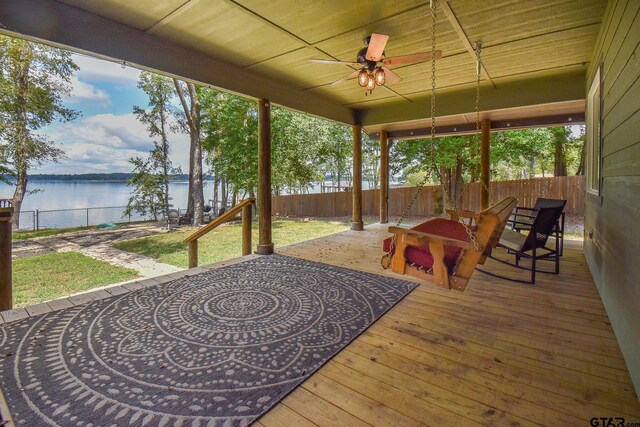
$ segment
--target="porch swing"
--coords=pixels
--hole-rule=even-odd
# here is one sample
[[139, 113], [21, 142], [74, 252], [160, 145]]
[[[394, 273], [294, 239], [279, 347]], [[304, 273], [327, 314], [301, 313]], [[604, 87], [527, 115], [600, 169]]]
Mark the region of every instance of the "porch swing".
[[[433, 282], [441, 287], [463, 291], [478, 264], [483, 264], [497, 243], [513, 210], [519, 202], [513, 197], [508, 197], [479, 213], [460, 211], [452, 201], [450, 195], [441, 178], [434, 156], [435, 120], [435, 55], [432, 55], [431, 92], [431, 171], [428, 171], [395, 226], [389, 227], [388, 231], [394, 235], [384, 240], [383, 248], [385, 253], [380, 262], [384, 269], [390, 268], [394, 273], [405, 274]], [[447, 211], [451, 219], [439, 218], [432, 219], [409, 229], [400, 227], [433, 172], [439, 180], [445, 200], [455, 209]], [[476, 135], [480, 134], [480, 116], [479, 112], [481, 59], [481, 42], [476, 42], [477, 67], [476, 84]], [[435, 52], [436, 41], [435, 32], [436, 18], [435, 1], [431, 0], [430, 7], [432, 20], [431, 49]]]

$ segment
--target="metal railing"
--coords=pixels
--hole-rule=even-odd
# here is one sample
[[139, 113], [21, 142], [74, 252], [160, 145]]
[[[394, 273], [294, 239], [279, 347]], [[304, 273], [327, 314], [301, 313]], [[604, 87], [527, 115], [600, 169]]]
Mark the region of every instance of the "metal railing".
[[133, 221], [140, 221], [148, 219], [141, 215], [136, 213], [130, 214], [125, 214], [126, 206], [115, 206], [113, 207], [94, 207], [46, 210], [35, 210], [21, 211], [19, 214], [19, 228], [38, 230], [42, 228], [65, 228], [91, 226], [107, 223], [129, 223]]

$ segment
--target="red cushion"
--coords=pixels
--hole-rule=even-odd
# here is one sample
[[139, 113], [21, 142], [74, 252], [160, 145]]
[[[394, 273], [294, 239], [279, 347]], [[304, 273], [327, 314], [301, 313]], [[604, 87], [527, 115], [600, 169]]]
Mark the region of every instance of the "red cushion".
[[[411, 228], [415, 230], [436, 235], [468, 241], [468, 236], [466, 231], [464, 225], [456, 221], [440, 218], [435, 218]], [[427, 243], [420, 247], [408, 246], [405, 251], [405, 257], [407, 262], [414, 263], [428, 269], [432, 268], [433, 264], [433, 258], [431, 254]], [[445, 264], [451, 273], [460, 254], [462, 249], [452, 246], [445, 246]], [[388, 253], [392, 238], [391, 236], [383, 241], [383, 251]]]

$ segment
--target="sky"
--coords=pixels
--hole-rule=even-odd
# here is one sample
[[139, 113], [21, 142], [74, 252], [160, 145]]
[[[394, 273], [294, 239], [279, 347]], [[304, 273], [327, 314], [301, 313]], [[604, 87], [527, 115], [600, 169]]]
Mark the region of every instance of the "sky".
[[[75, 121], [64, 123], [55, 122], [40, 130], [65, 151], [66, 157], [58, 163], [49, 163], [31, 171], [31, 173], [64, 174], [131, 172], [132, 167], [128, 159], [137, 156], [146, 157], [153, 146], [153, 141], [144, 127], [136, 118], [132, 111], [134, 105], [146, 108], [148, 104], [147, 95], [136, 86], [140, 71], [134, 68], [78, 54], [73, 54], [73, 59], [79, 68], [71, 82], [72, 88], [71, 96], [64, 99], [64, 105], [81, 113]], [[174, 166], [181, 167], [183, 171], [188, 171], [188, 157], [189, 137], [183, 134], [171, 134], [170, 139], [170, 156]]]

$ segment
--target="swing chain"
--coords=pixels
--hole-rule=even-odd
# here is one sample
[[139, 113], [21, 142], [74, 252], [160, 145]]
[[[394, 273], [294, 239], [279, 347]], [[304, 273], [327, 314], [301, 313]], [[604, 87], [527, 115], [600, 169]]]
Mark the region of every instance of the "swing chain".
[[[435, 157], [434, 143], [436, 134], [436, 60], [435, 56], [436, 48], [436, 9], [435, 0], [430, 0], [430, 12], [432, 19], [431, 48], [432, 55], [431, 66], [431, 129], [430, 140], [431, 173], [427, 172], [419, 184], [410, 201], [404, 210], [397, 222], [396, 227], [401, 225], [415, 202], [420, 195], [428, 180], [434, 175], [440, 182], [442, 191], [447, 203], [453, 207], [459, 219], [461, 219], [460, 211], [452, 199], [451, 195], [446, 189], [439, 170], [436, 164]], [[481, 42], [476, 43], [478, 63], [476, 97], [476, 129], [478, 136], [480, 133], [479, 103], [480, 92], [479, 88], [480, 82], [480, 54]], [[389, 268], [391, 263], [396, 241], [396, 235], [394, 234], [390, 243], [389, 250], [381, 259], [381, 266], [385, 269]], [[474, 245], [476, 251], [480, 251], [480, 247], [470, 226], [462, 222], [470, 242]]]
[[[481, 143], [481, 131], [480, 108], [480, 86], [482, 67], [481, 54], [483, 43], [479, 40], [475, 42], [476, 64], [476, 98], [475, 102], [476, 114], [476, 142], [479, 146]], [[482, 187], [486, 191], [489, 196], [489, 199], [491, 199], [491, 189], [487, 186], [483, 180], [481, 180]]]

